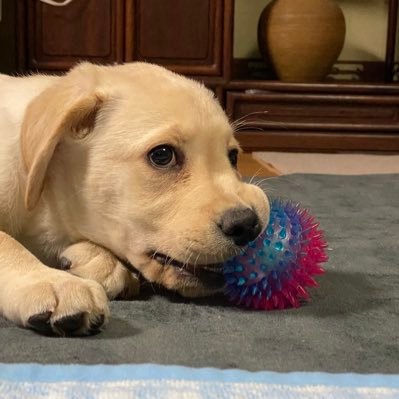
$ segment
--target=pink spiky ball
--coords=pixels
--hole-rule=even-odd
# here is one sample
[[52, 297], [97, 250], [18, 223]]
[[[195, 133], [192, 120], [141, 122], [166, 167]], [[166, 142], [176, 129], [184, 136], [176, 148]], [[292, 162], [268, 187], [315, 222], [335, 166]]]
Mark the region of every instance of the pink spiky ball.
[[307, 211], [296, 204], [274, 199], [271, 203], [270, 219], [267, 228], [257, 239], [249, 244], [244, 253], [224, 263], [225, 293], [232, 303], [249, 308], [263, 310], [282, 309], [292, 307], [299, 307], [302, 301], [308, 300], [310, 296], [306, 287], [317, 287], [318, 283], [311, 277], [325, 272], [321, 264], [327, 261], [328, 257], [325, 251], [327, 247], [323, 232], [318, 229], [319, 223]]

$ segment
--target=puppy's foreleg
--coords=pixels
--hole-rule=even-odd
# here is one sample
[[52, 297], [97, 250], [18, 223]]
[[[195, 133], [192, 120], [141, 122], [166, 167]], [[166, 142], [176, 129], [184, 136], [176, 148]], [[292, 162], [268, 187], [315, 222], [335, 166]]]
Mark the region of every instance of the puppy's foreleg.
[[22, 326], [31, 328], [46, 334], [69, 335], [85, 335], [96, 331], [107, 321], [109, 314], [107, 297], [101, 285], [94, 281], [84, 280], [70, 274], [49, 268], [43, 264], [18, 242], [4, 232], [0, 232], [0, 314], [6, 318]]
[[84, 241], [72, 245], [65, 250], [61, 255], [59, 261], [59, 268], [66, 270], [75, 275], [83, 278], [93, 280], [101, 284], [104, 288], [109, 299], [129, 299], [139, 295], [139, 282], [138, 277], [134, 275], [128, 270], [122, 264], [112, 253], [104, 248], [90, 242]]

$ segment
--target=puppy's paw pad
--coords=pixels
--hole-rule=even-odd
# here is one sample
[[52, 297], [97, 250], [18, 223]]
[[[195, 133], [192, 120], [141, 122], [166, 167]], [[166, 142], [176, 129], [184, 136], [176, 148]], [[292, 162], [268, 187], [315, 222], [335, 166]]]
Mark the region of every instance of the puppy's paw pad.
[[86, 317], [85, 313], [81, 312], [73, 315], [65, 316], [57, 320], [53, 324], [53, 328], [54, 332], [61, 336], [69, 336], [77, 334], [81, 330], [85, 328], [86, 321]]
[[[82, 279], [63, 272], [48, 269], [46, 281], [28, 285], [17, 291], [15, 295], [20, 297], [19, 318], [20, 324], [45, 335], [54, 335], [67, 337], [74, 336], [86, 336], [99, 331], [101, 327], [107, 323], [109, 315], [108, 299], [104, 290], [97, 282]], [[44, 279], [45, 276], [40, 275], [40, 279]]]
[[105, 320], [105, 316], [106, 315], [102, 314], [100, 315], [90, 323], [90, 327], [89, 331], [92, 333], [96, 333], [99, 332], [99, 331], [104, 324]]

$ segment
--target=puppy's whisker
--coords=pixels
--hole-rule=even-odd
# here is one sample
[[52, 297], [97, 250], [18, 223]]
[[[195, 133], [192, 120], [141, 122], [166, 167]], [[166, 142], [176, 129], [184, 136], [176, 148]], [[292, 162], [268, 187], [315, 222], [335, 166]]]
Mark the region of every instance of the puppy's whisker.
[[261, 167], [260, 167], [251, 178], [249, 182], [249, 184], [252, 184], [253, 180], [257, 177], [263, 168]]
[[167, 262], [165, 264], [166, 268], [168, 268], [172, 265], [173, 259], [169, 257], [167, 257]]
[[264, 190], [268, 189], [267, 190], [268, 192], [272, 192], [276, 191], [275, 189], [267, 185], [269, 184], [272, 180], [278, 178], [276, 177], [268, 177], [260, 180], [254, 181], [253, 180], [252, 184], [257, 186]]
[[196, 265], [197, 267], [199, 256], [200, 258], [200, 254], [198, 254], [194, 263], [194, 272], [195, 270]]
[[255, 126], [252, 124], [256, 122], [251, 122], [253, 123], [247, 123], [249, 124], [242, 125], [238, 128], [234, 130], [234, 132], [235, 134], [244, 130], [250, 130], [263, 131], [261, 132], [265, 131], [265, 129], [258, 126]]
[[277, 190], [271, 187], [266, 183], [262, 184], [257, 184], [257, 186], [261, 188], [264, 191], [268, 193], [268, 195], [275, 193]]
[[266, 178], [262, 178], [264, 179], [259, 180], [252, 184], [258, 185], [262, 184], [271, 178], [268, 177]]
[[241, 122], [244, 121], [250, 117], [254, 115], [264, 115], [268, 113], [268, 111], [254, 111], [254, 112], [247, 114], [239, 118], [232, 122], [232, 125], [235, 126], [236, 124]]
[[156, 294], [156, 290], [152, 282], [150, 282], [150, 286], [154, 294], [155, 292]]
[[192, 255], [191, 248], [193, 245], [195, 243], [191, 241], [186, 249], [185, 253], [186, 255], [188, 251], [189, 253], [187, 259], [185, 254], [184, 258], [186, 258], [186, 259], [183, 264], [184, 267], [188, 266], [189, 264], [190, 259]]

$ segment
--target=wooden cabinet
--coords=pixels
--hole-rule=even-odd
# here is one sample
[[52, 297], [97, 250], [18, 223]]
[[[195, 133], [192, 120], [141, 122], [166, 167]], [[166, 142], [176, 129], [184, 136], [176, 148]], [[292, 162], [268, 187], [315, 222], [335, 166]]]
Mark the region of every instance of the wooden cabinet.
[[52, 6], [39, 1], [26, 1], [26, 8], [28, 27], [27, 55], [28, 67], [41, 70], [64, 70], [69, 68], [78, 61], [83, 59], [101, 63], [123, 62], [123, 37], [124, 33], [123, 12], [123, 0], [79, 0], [62, 7]]
[[24, 29], [27, 22], [26, 41], [26, 58], [25, 67], [37, 70], [66, 70], [82, 59], [102, 63], [115, 63], [140, 60], [163, 65], [177, 72], [192, 75], [215, 77], [222, 77], [229, 68], [224, 61], [230, 57], [232, 35], [228, 32], [232, 25], [232, 0], [75, 0], [65, 6], [53, 6], [37, 0], [20, 0], [20, 27]]
[[[241, 119], [247, 122], [236, 135], [245, 149], [251, 150], [352, 151], [399, 151], [399, 84], [393, 83], [396, 24], [399, 0], [389, 0], [389, 16], [386, 60], [380, 69], [385, 72], [385, 83], [375, 84], [336, 81], [314, 84], [285, 84], [251, 72], [252, 60], [234, 60], [232, 48], [233, 38], [234, 0], [74, 0], [66, 6], [51, 6], [40, 0], [15, 0], [18, 6], [17, 43], [19, 70], [24, 73], [29, 70], [51, 72], [67, 70], [80, 60], [88, 60], [100, 63], [116, 63], [137, 60], [160, 64], [170, 69], [204, 82], [215, 94], [232, 120]], [[7, 9], [14, 0], [2, 0], [9, 3]], [[5, 35], [0, 28], [0, 35]], [[10, 20], [6, 26], [11, 27]]]

